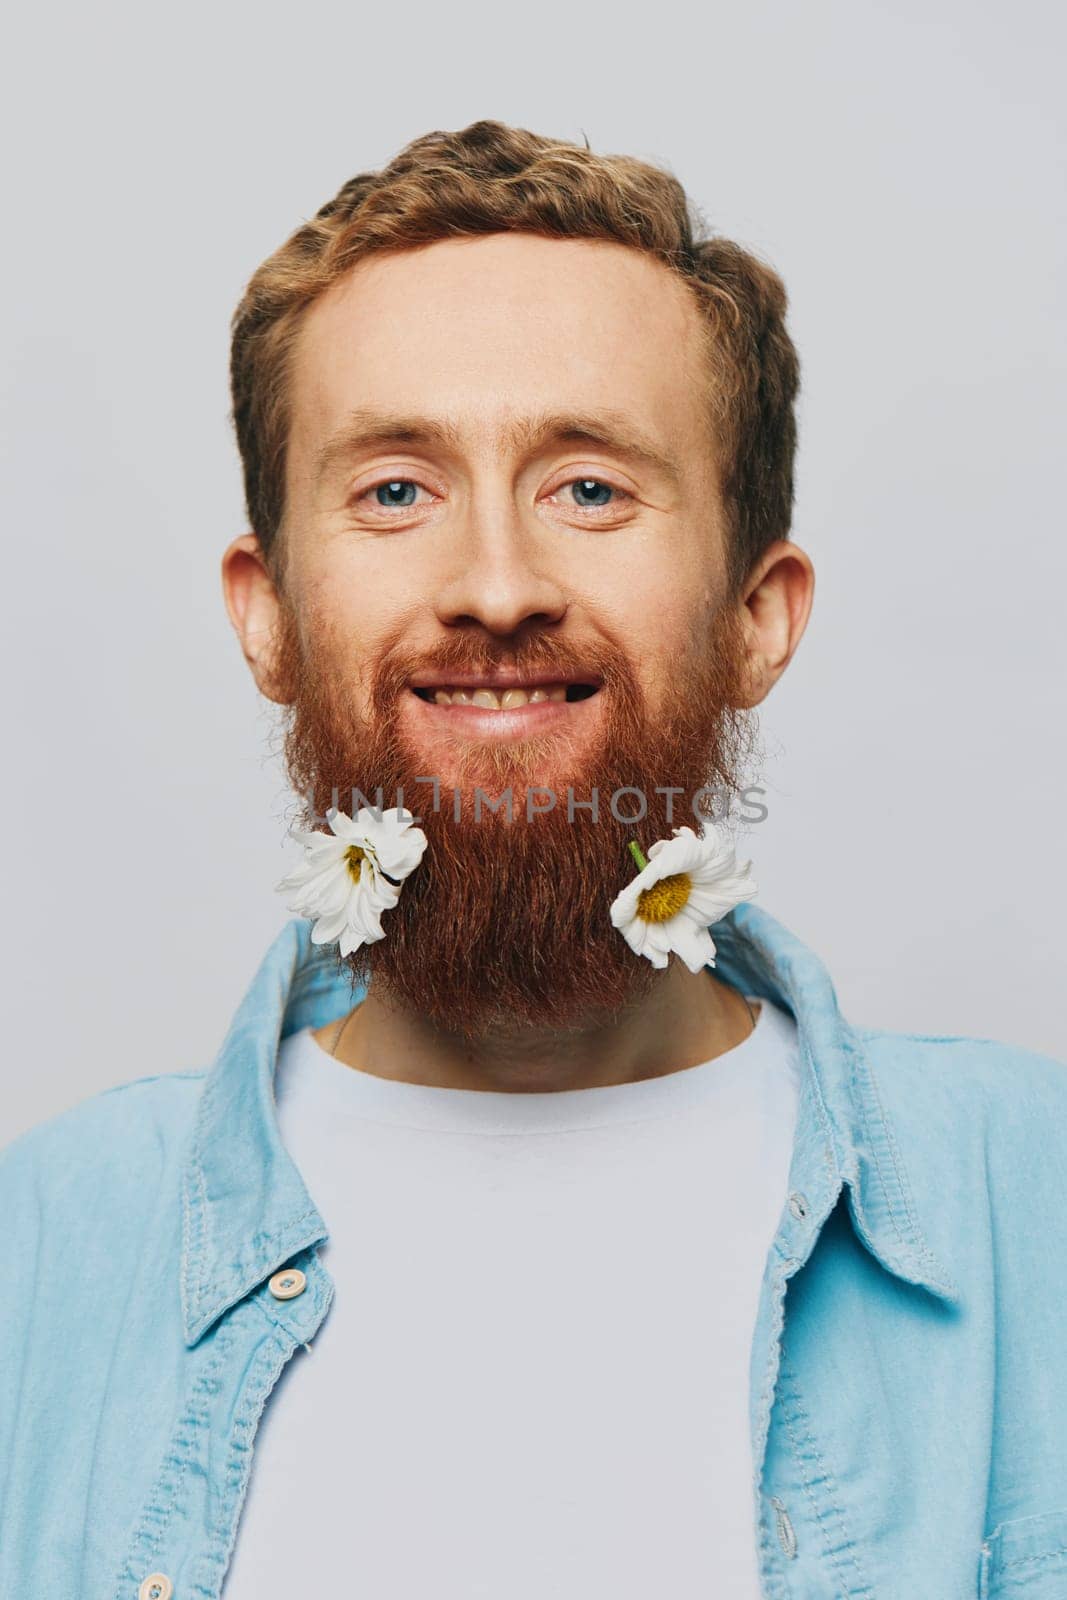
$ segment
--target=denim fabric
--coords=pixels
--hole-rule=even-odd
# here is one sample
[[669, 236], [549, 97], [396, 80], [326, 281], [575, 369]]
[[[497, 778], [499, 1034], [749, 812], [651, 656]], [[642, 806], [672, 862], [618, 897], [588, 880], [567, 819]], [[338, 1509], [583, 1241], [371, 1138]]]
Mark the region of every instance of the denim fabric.
[[[912, 1035], [849, 1025], [821, 961], [763, 908], [745, 902], [714, 927], [720, 978], [786, 1008], [798, 1022], [802, 1077], [794, 1151], [777, 1232], [766, 1262], [749, 1372], [754, 1491], [763, 1591], [768, 1600], [1063, 1600], [1067, 1583], [1067, 1071], [1058, 1061], [990, 1040]], [[311, 946], [309, 921], [294, 918], [269, 948], [210, 1070], [145, 1077], [95, 1096], [24, 1135], [0, 1153], [4, 1314], [0, 1334], [0, 1595], [5, 1600], [136, 1600], [147, 1576], [165, 1574], [177, 1600], [219, 1596], [236, 1534], [259, 1418], [285, 1362], [321, 1326], [334, 1288], [315, 1251], [328, 1232], [277, 1132], [272, 1083], [280, 1038], [344, 1014], [354, 996], [333, 951]], [[305, 1293], [278, 1300], [267, 1280], [288, 1264], [307, 1274]], [[355, 1550], [345, 1592], [360, 1593]]]

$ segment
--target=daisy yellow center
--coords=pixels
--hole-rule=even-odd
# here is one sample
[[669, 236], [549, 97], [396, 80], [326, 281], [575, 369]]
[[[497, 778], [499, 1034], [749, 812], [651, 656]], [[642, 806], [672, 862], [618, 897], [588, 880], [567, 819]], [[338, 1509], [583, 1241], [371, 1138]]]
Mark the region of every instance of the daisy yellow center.
[[344, 858], [350, 875], [354, 882], [359, 882], [361, 873], [361, 863], [366, 857], [365, 851], [357, 845], [350, 845], [346, 851]]
[[655, 923], [665, 922], [675, 916], [687, 904], [691, 889], [691, 879], [687, 873], [666, 876], [640, 893], [637, 905], [637, 916], [645, 921]]

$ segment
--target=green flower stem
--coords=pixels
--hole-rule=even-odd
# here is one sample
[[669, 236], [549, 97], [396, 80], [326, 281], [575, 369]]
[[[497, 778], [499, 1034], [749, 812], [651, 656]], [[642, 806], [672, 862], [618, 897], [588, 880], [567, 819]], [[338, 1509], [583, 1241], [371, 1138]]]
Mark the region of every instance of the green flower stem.
[[639, 844], [635, 841], [630, 841], [628, 847], [640, 871], [644, 870], [648, 864], [647, 858], [644, 855]]

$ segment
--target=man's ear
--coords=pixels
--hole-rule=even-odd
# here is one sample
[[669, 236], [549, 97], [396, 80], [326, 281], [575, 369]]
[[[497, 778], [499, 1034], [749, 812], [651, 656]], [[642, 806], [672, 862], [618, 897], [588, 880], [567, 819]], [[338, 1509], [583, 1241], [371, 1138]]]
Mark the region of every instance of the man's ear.
[[748, 685], [744, 702], [745, 708], [760, 704], [787, 667], [798, 646], [807, 624], [813, 600], [815, 575], [811, 558], [791, 540], [777, 540], [768, 548], [750, 573], [740, 605], [748, 641]]
[[234, 539], [224, 553], [221, 565], [223, 595], [229, 617], [257, 686], [263, 695], [278, 704], [288, 704], [286, 689], [277, 679], [274, 647], [280, 629], [282, 604], [256, 534], [249, 532]]

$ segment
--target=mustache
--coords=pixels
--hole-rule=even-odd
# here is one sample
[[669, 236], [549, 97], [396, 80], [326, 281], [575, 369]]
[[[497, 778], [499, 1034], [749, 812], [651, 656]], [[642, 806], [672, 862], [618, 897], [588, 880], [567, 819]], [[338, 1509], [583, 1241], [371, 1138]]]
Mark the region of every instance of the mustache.
[[593, 640], [580, 646], [543, 633], [532, 634], [511, 644], [499, 644], [483, 633], [447, 638], [432, 650], [414, 651], [395, 644], [383, 652], [374, 671], [370, 695], [372, 705], [379, 715], [386, 713], [410, 684], [427, 675], [447, 680], [448, 674], [486, 676], [505, 670], [520, 675], [548, 674], [562, 679], [592, 680], [634, 705], [641, 700], [635, 672], [621, 652], [605, 641]]

